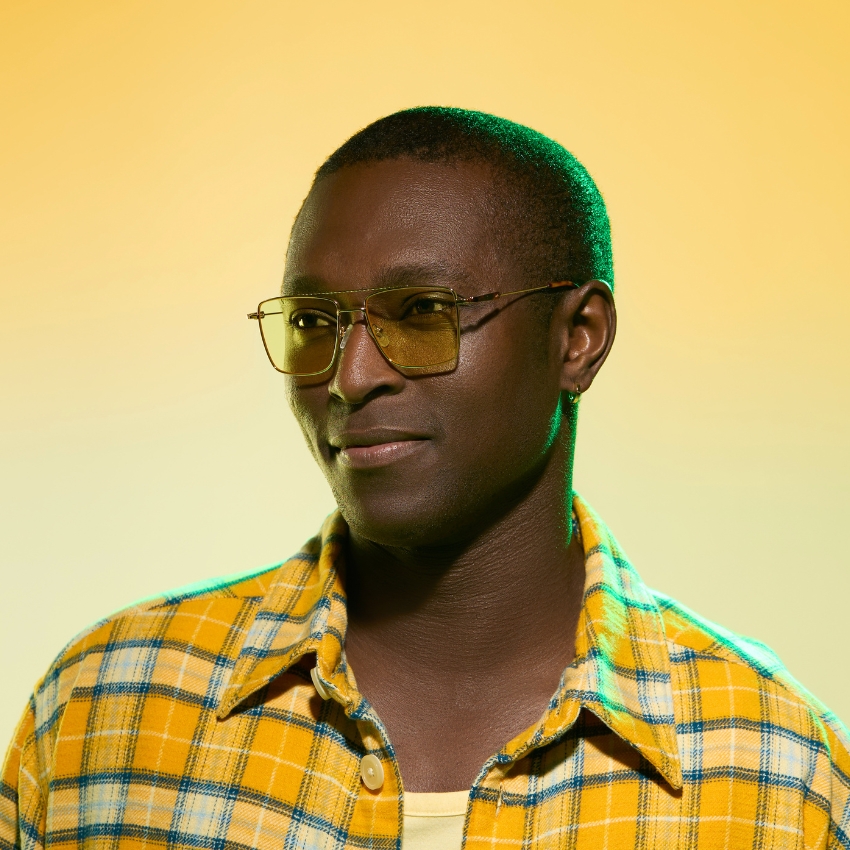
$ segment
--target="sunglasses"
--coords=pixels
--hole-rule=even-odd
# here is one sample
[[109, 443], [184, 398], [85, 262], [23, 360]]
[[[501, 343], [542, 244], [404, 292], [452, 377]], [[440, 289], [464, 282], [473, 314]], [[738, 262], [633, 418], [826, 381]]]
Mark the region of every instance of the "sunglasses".
[[[448, 366], [456, 361], [459, 350], [460, 325], [458, 308], [507, 297], [579, 287], [575, 282], [561, 281], [538, 287], [503, 293], [493, 292], [464, 298], [448, 287], [406, 286], [381, 290], [364, 289], [330, 292], [317, 295], [282, 296], [263, 301], [248, 318], [258, 321], [265, 350], [273, 367], [284, 374], [303, 377], [319, 375], [331, 369], [338, 352], [344, 349], [353, 326], [353, 320], [344, 321], [341, 317], [357, 313], [364, 315], [368, 333], [385, 359], [394, 366], [405, 369], [429, 369]], [[332, 296], [371, 291], [360, 307], [346, 309]]]

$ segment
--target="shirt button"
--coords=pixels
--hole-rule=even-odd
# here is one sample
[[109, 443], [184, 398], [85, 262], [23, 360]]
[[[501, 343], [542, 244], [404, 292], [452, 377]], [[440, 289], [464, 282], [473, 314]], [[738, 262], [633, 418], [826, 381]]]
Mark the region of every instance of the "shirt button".
[[377, 790], [382, 787], [384, 780], [384, 771], [380, 760], [374, 754], [367, 754], [361, 759], [360, 766], [361, 779], [366, 787], [371, 790]]
[[330, 694], [320, 679], [318, 673], [317, 667], [313, 667], [310, 672], [311, 678], [318, 694], [322, 700], [327, 700], [330, 698]]

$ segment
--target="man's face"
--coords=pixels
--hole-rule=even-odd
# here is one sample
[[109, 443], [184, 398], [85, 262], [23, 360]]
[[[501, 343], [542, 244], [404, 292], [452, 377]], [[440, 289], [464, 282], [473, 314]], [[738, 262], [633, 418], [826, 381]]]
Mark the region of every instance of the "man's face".
[[[454, 369], [432, 374], [403, 373], [384, 360], [359, 313], [332, 370], [317, 379], [285, 377], [290, 405], [353, 533], [385, 546], [417, 547], [459, 543], [519, 500], [539, 478], [552, 451], [560, 425], [561, 366], [558, 350], [532, 300], [556, 296], [545, 294], [461, 308], [460, 356]], [[494, 205], [498, 203], [487, 167], [471, 164], [447, 165], [399, 159], [345, 168], [319, 182], [308, 197], [296, 223], [289, 246], [284, 287], [286, 293], [325, 292], [411, 283], [450, 286], [463, 296], [534, 286], [520, 275], [492, 225]], [[362, 294], [351, 296], [351, 307], [362, 305]]]

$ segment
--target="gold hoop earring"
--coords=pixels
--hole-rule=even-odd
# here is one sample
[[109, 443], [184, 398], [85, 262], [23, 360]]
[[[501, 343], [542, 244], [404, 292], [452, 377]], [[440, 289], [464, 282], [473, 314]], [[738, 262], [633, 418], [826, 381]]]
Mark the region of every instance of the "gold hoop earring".
[[570, 402], [573, 404], [577, 404], [580, 398], [581, 392], [581, 388], [579, 384], [575, 384], [575, 391], [569, 394], [570, 398]]

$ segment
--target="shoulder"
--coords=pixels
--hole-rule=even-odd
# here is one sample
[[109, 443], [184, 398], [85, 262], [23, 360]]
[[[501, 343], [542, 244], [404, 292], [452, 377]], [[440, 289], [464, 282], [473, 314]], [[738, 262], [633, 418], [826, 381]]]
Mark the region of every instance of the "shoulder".
[[94, 690], [112, 686], [126, 690], [151, 688], [165, 669], [184, 666], [197, 671], [199, 689], [203, 687], [200, 680], [206, 672], [226, 667], [239, 648], [245, 633], [272, 585], [285, 578], [290, 562], [303, 562], [310, 552], [305, 551], [289, 561], [243, 573], [191, 584], [135, 603], [98, 621], [73, 638], [60, 653], [36, 686], [31, 703], [36, 735], [48, 749], [70, 700], [90, 700]]
[[[674, 678], [690, 680], [691, 703], [698, 699], [701, 715], [727, 714], [731, 717], [751, 720], [780, 735], [791, 734], [803, 736], [814, 745], [824, 748], [827, 755], [840, 766], [844, 775], [850, 775], [850, 734], [840, 720], [792, 676], [775, 653], [763, 643], [734, 633], [700, 616], [664, 594], [651, 590], [661, 614]], [[687, 690], [684, 681], [679, 686]]]
[[285, 562], [240, 574], [202, 581], [141, 600], [98, 621], [75, 636], [60, 653], [48, 672], [48, 676], [96, 650], [107, 636], [119, 630], [126, 639], [149, 639], [153, 638], [151, 625], [186, 614], [190, 616], [197, 610], [208, 610], [213, 613], [235, 609], [246, 603], [262, 599], [267, 592], [275, 574], [285, 567]]

